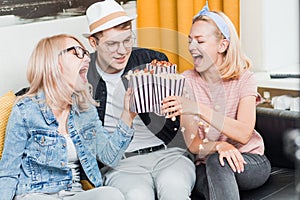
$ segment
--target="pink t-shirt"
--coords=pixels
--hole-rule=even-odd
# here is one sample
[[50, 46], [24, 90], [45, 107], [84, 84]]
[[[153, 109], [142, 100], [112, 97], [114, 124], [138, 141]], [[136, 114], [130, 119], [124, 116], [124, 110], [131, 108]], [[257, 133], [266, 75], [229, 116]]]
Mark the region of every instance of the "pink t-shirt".
[[[212, 109], [219, 113], [221, 113], [225, 116], [235, 119], [237, 118], [237, 114], [238, 108], [239, 103], [242, 98], [248, 96], [254, 96], [259, 97], [259, 94], [257, 92], [257, 85], [253, 73], [247, 70], [241, 75], [239, 79], [235, 80], [225, 81], [220, 80], [220, 82], [213, 84], [208, 85], [195, 70], [188, 70], [182, 73], [186, 78], [184, 95], [192, 100], [196, 100], [196, 101], [208, 106]], [[206, 134], [203, 128], [199, 128], [199, 134], [201, 139], [207, 138], [210, 141], [226, 141], [230, 143], [236, 147], [241, 153], [246, 152], [263, 155], [264, 153], [264, 145], [263, 140], [259, 133], [255, 129], [248, 143], [244, 145], [230, 139], [213, 127], [210, 127]], [[220, 119], [220, 117], [213, 117], [212, 120], [216, 120], [219, 123], [223, 123], [223, 119]]]

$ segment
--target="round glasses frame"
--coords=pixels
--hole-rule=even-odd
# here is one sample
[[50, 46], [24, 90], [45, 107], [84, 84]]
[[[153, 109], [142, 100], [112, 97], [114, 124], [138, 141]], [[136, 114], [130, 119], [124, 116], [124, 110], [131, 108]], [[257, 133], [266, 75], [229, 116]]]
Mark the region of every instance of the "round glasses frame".
[[74, 46], [70, 47], [61, 51], [59, 54], [60, 55], [61, 55], [68, 52], [72, 50], [74, 50], [74, 53], [73, 53], [77, 58], [82, 59], [83, 59], [85, 54], [86, 55], [89, 57], [90, 55], [89, 51], [82, 48], [83, 47], [77, 46]]
[[[135, 42], [135, 40], [136, 38], [134, 33], [132, 31], [131, 34], [129, 37], [122, 41], [111, 41], [103, 42], [102, 44], [106, 47], [107, 51], [111, 52], [111, 53], [115, 52], [120, 48], [120, 44], [122, 43], [124, 48], [127, 50], [131, 49], [133, 46]], [[97, 41], [97, 45], [99, 42], [99, 38], [97, 36], [93, 35], [92, 37], [94, 37]]]

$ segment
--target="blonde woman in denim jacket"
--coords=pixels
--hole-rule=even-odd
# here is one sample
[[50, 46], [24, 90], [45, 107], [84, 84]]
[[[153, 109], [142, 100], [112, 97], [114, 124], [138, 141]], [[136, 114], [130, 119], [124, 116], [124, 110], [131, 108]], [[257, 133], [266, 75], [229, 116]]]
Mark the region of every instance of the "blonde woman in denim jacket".
[[[105, 186], [101, 187], [103, 182], [97, 162], [98, 160], [110, 166], [116, 165], [121, 158], [130, 142], [134, 131], [131, 127], [132, 121], [136, 114], [129, 111], [129, 100], [130, 90], [128, 90], [124, 98], [125, 105], [116, 129], [113, 134], [109, 134], [102, 126], [95, 107], [96, 103], [92, 98], [90, 93], [91, 89], [86, 78], [90, 60], [89, 53], [80, 42], [72, 36], [62, 34], [42, 39], [37, 45], [33, 52], [29, 61], [27, 75], [30, 85], [29, 91], [19, 99], [14, 106], [7, 126], [5, 142], [2, 159], [0, 163], [0, 200], [44, 199], [124, 199], [123, 194], [116, 188]], [[82, 167], [89, 180], [96, 188], [88, 191], [82, 189], [79, 178], [79, 167]]]

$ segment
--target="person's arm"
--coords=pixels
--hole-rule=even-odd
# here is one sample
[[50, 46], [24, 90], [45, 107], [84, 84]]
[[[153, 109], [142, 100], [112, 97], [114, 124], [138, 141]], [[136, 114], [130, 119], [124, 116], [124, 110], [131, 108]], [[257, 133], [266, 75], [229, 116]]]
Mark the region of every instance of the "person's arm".
[[229, 138], [242, 144], [246, 144], [250, 139], [254, 129], [256, 117], [256, 96], [246, 96], [241, 99], [238, 106], [237, 118], [235, 119], [225, 116], [211, 109], [204, 105], [200, 104], [199, 105], [200, 110], [199, 114], [201, 118], [221, 132]]
[[130, 88], [128, 88], [125, 94], [124, 99], [124, 109], [121, 115], [120, 119], [126, 124], [130, 127], [132, 126], [132, 124], [133, 120], [137, 114], [137, 113], [132, 112], [131, 113], [129, 104], [130, 100], [130, 96], [132, 92], [132, 89]]
[[[227, 161], [234, 172], [244, 172], [244, 164], [246, 164], [240, 152], [231, 144], [225, 141], [207, 141], [201, 139], [198, 133], [199, 121], [194, 117], [197, 115], [181, 115], [181, 124], [184, 129], [184, 133], [183, 131], [185, 142], [188, 148], [192, 153], [197, 155], [201, 158], [203, 158], [210, 154], [218, 152], [219, 156], [220, 165], [224, 166], [224, 157]], [[191, 102], [188, 103], [191, 104]]]
[[117, 123], [117, 127], [114, 132], [115, 133], [109, 133], [100, 123], [100, 121], [97, 121], [99, 126], [97, 129], [98, 132], [96, 140], [97, 150], [97, 160], [101, 161], [102, 163], [112, 167], [117, 165], [118, 163], [121, 159], [129, 145], [131, 141], [132, 137], [134, 133], [134, 129], [131, 128], [127, 125], [121, 120], [120, 119]]
[[216, 141], [217, 142], [207, 141], [203, 141], [200, 137], [198, 132], [199, 126], [199, 121], [195, 115], [182, 115], [181, 118], [181, 125], [183, 128], [183, 134], [185, 142], [190, 152], [194, 154], [199, 156], [201, 158], [213, 153], [217, 152], [216, 147], [220, 142]]
[[2, 157], [0, 161], [0, 189], [1, 199], [5, 199], [9, 200], [13, 199], [14, 195], [15, 195], [16, 187], [18, 183], [18, 178], [20, 174], [22, 158], [27, 140], [26, 128], [24, 122], [23, 118], [17, 106], [14, 106], [11, 113], [6, 129], [6, 135], [3, 152]]
[[204, 120], [209, 124], [214, 127], [225, 135], [229, 138], [240, 143], [245, 144], [248, 142], [253, 132], [256, 116], [255, 117], [256, 100], [256, 96], [248, 96], [241, 99], [238, 108], [237, 119], [235, 119], [225, 116], [202, 104], [198, 102], [199, 110], [197, 114]]
[[[124, 99], [124, 109], [119, 120], [116, 128], [113, 134], [110, 134], [101, 124], [98, 120], [99, 130], [102, 134], [97, 134], [99, 138], [97, 138], [98, 143], [97, 144], [97, 154], [100, 161], [110, 166], [115, 166], [119, 161], [122, 157], [130, 142], [132, 138], [134, 131], [131, 127], [133, 120], [137, 113], [130, 112], [129, 107], [129, 101], [130, 97], [131, 89], [128, 89], [125, 94]], [[95, 110], [94, 114], [94, 118], [97, 118], [97, 113]]]
[[200, 116], [204, 120], [209, 124], [214, 127], [225, 135], [229, 138], [240, 143], [245, 144], [249, 141], [254, 129], [256, 117], [255, 113], [256, 111], [256, 96], [247, 96], [242, 98], [239, 103], [237, 115], [237, 119], [235, 119], [225, 116], [202, 104], [201, 103], [189, 100], [182, 97], [176, 97], [167, 97], [164, 101], [164, 112], [175, 112], [167, 117], [171, 118], [181, 114], [188, 114]]

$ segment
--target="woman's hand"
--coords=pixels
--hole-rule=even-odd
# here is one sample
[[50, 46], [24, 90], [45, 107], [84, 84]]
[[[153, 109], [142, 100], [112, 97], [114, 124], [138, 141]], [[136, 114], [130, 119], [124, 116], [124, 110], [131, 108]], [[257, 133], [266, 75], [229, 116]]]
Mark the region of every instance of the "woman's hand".
[[188, 115], [188, 114], [192, 115], [196, 115], [200, 114], [197, 102], [189, 100], [189, 99], [183, 97], [177, 96], [169, 96], [162, 100], [162, 112], [165, 114], [167, 114], [166, 117], [169, 118], [175, 117], [182, 114]]
[[124, 99], [124, 109], [121, 115], [121, 119], [129, 126], [133, 125], [132, 124], [133, 119], [134, 119], [137, 114], [138, 113], [131, 112], [129, 107], [130, 107], [129, 105], [130, 97], [132, 93], [132, 89], [130, 88], [128, 88], [125, 94]]
[[246, 163], [241, 153], [232, 145], [226, 142], [222, 142], [216, 145], [216, 149], [219, 154], [219, 160], [221, 165], [224, 166], [224, 158], [225, 158], [234, 172], [238, 172], [239, 173], [244, 171], [244, 164], [246, 164]]

